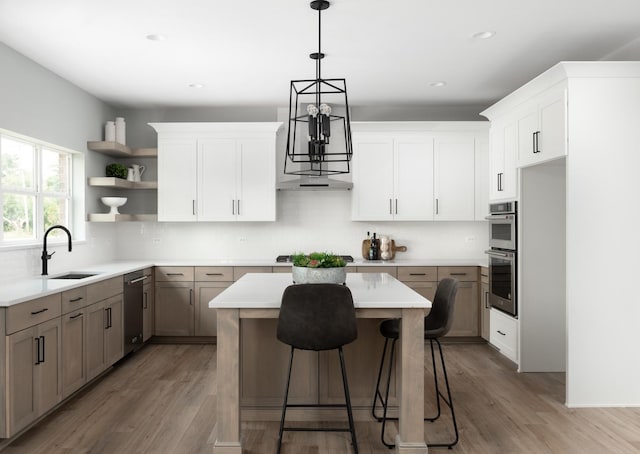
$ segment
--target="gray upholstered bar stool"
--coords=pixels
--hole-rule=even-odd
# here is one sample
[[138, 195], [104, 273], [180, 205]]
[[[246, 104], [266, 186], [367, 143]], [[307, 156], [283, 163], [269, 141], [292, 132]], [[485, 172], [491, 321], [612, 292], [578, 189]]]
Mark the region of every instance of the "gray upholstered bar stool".
[[[446, 278], [442, 280], [438, 285], [431, 310], [424, 320], [424, 339], [430, 341], [437, 408], [437, 414], [433, 417], [423, 418], [427, 421], [435, 421], [441, 416], [441, 400], [450, 408], [455, 436], [451, 442], [433, 443], [428, 444], [429, 447], [446, 447], [450, 449], [459, 441], [458, 431], [442, 348], [439, 338], [447, 334], [451, 327], [453, 320], [453, 314], [458, 285], [458, 280]], [[372, 409], [372, 415], [382, 424], [381, 435], [381, 442], [390, 449], [396, 445], [385, 442], [384, 435], [387, 420], [398, 420], [387, 416], [390, 382], [396, 344], [400, 336], [400, 319], [392, 319], [381, 322], [380, 331], [385, 338], [385, 342], [381, 359]], [[434, 341], [438, 347], [446, 388], [447, 396], [445, 397], [439, 389], [437, 368], [434, 350]], [[389, 340], [391, 340], [391, 347], [384, 399], [380, 391], [380, 383]], [[376, 415], [376, 407], [379, 399], [383, 409], [383, 416]]]
[[[277, 446], [277, 454], [281, 451], [283, 431], [329, 431], [350, 432], [353, 447], [356, 454], [358, 450], [342, 347], [354, 341], [357, 337], [357, 329], [355, 311], [351, 292], [347, 286], [336, 284], [298, 284], [287, 287], [283, 294], [277, 328], [277, 339], [291, 346], [290, 360]], [[319, 351], [338, 349], [345, 396], [345, 404], [288, 404], [288, 396], [294, 353], [295, 349]], [[284, 426], [286, 410], [292, 407], [341, 407], [347, 409], [349, 428], [305, 428]]]

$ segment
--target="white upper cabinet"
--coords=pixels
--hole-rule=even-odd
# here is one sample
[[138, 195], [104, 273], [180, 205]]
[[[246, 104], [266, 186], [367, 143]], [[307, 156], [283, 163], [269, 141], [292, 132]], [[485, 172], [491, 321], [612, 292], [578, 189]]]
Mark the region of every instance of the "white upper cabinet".
[[434, 164], [434, 190], [435, 204], [434, 219], [451, 221], [464, 220], [475, 220], [475, 144], [473, 135], [457, 134], [436, 136], [435, 141]]
[[[352, 124], [354, 149], [353, 168], [352, 219], [360, 221], [382, 221], [477, 220], [476, 209], [479, 200], [487, 204], [488, 185], [479, 186], [476, 172], [486, 171], [488, 153], [481, 154], [476, 149], [476, 141], [487, 143], [487, 122], [365, 122]], [[486, 160], [479, 164], [478, 159]]]
[[167, 137], [159, 134], [158, 141], [158, 149], [162, 151], [162, 157], [158, 156], [158, 181], [163, 183], [158, 185], [158, 221], [196, 221], [197, 181], [195, 177], [197, 169], [197, 139], [189, 137]]
[[398, 134], [391, 136], [377, 134], [357, 133], [353, 135], [354, 152], [353, 167], [352, 219], [373, 221], [394, 220], [433, 220], [433, 138], [429, 135], [408, 135]]
[[275, 221], [276, 216], [275, 195], [275, 155], [276, 133], [282, 123], [153, 123], [153, 127], [158, 131], [158, 221]]
[[562, 83], [546, 90], [525, 103], [516, 115], [517, 119], [518, 144], [517, 167], [523, 167], [558, 158], [567, 155], [567, 132], [566, 123], [567, 107], [566, 84]]
[[512, 199], [517, 197], [517, 175], [516, 164], [517, 142], [516, 123], [515, 118], [503, 118], [496, 120], [492, 120], [490, 134], [490, 140], [489, 163], [490, 170], [489, 189], [489, 197], [491, 201], [505, 199]]

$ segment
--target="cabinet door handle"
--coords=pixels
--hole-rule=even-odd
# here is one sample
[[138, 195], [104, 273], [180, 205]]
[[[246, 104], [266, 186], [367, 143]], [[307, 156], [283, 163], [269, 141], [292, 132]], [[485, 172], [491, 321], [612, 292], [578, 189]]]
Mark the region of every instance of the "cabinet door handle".
[[506, 336], [506, 333], [503, 332], [499, 330], [497, 330], [497, 334], [498, 333], [501, 335]]
[[236, 200], [232, 199], [232, 215], [235, 215], [235, 201]]
[[193, 289], [190, 289], [189, 302], [190, 305], [193, 305]]
[[34, 339], [36, 346], [36, 360], [34, 364], [36, 365], [40, 364], [40, 339], [41, 338], [37, 337]]
[[196, 200], [194, 200], [196, 199], [192, 200], [192, 213], [195, 217], [196, 213]]
[[392, 209], [392, 200], [390, 197], [389, 202], [389, 214], [391, 215], [393, 214]]
[[439, 214], [439, 199], [437, 198], [435, 199], [436, 205], [436, 214]]
[[503, 191], [503, 183], [502, 179], [503, 173], [501, 172], [502, 173], [498, 173], [497, 188], [498, 191]]
[[490, 308], [489, 303], [489, 292], [485, 292], [485, 308]]
[[143, 309], [147, 309], [148, 307], [148, 292], [144, 292], [143, 295], [144, 293], [143, 305]]
[[240, 203], [240, 199], [238, 199], [237, 202], [237, 213], [239, 217], [241, 214]]
[[37, 311], [31, 312], [31, 315], [35, 315], [46, 312], [47, 310], [48, 312], [48, 308], [44, 308], [42, 309]]
[[539, 148], [539, 137], [540, 131], [537, 131], [533, 133], [533, 153], [540, 153], [541, 150]]
[[41, 342], [41, 351], [42, 357], [40, 362], [43, 363], [45, 362], [45, 336], [40, 336]]
[[82, 316], [83, 315], [82, 311], [81, 313], [79, 313], [75, 315], [69, 316], [69, 319], [72, 320]]
[[69, 302], [74, 303], [72, 302], [77, 302], [83, 299], [83, 297], [75, 297], [77, 298], [70, 299]]
[[108, 309], [109, 313], [108, 311], [109, 328], [113, 327], [112, 326], [112, 309], [110, 306]]
[[395, 202], [395, 214], [398, 214], [398, 200], [396, 197]]

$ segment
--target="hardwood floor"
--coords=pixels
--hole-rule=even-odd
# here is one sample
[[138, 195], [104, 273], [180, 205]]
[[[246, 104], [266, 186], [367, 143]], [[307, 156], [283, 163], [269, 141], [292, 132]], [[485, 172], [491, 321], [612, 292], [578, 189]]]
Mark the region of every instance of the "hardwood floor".
[[[120, 364], [99, 381], [78, 395], [4, 449], [3, 453], [55, 454], [108, 453], [212, 453], [216, 400], [216, 345], [163, 345], [155, 344], [147, 346]], [[640, 408], [568, 409], [564, 406], [564, 374], [517, 374], [512, 364], [485, 344], [444, 344], [445, 352], [460, 432], [460, 443], [450, 452], [479, 454], [510, 453], [640, 453]], [[308, 454], [350, 452], [348, 433], [285, 433], [284, 453]], [[242, 424], [244, 448], [248, 454], [274, 453], [279, 422], [248, 422]], [[385, 454], [391, 452], [379, 443], [380, 424], [372, 422], [356, 422], [359, 449], [362, 454]], [[444, 421], [425, 423], [427, 438], [436, 440], [451, 436], [449, 417], [443, 417]], [[432, 380], [427, 371], [427, 410], [433, 406]], [[390, 423], [388, 439], [394, 435], [395, 425]], [[433, 449], [429, 452], [448, 452], [442, 449]]]

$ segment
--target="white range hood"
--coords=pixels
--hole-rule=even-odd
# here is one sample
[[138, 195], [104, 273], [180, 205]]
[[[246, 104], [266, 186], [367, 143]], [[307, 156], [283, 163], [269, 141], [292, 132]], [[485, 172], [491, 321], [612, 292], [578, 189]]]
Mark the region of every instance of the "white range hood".
[[311, 191], [334, 190], [351, 190], [353, 186], [353, 182], [327, 178], [329, 177], [320, 177], [302, 176], [302, 177], [290, 180], [281, 181], [276, 184], [276, 190], [304, 190]]

